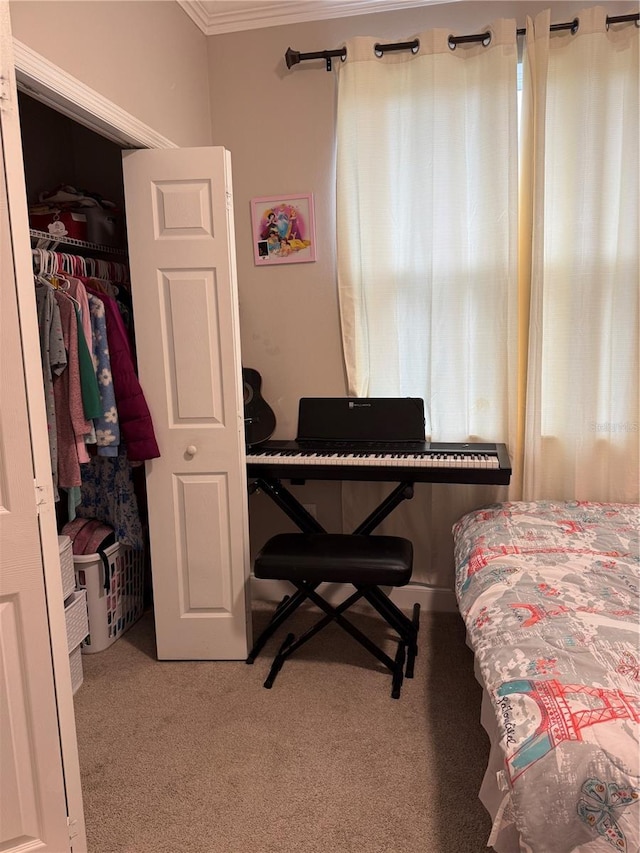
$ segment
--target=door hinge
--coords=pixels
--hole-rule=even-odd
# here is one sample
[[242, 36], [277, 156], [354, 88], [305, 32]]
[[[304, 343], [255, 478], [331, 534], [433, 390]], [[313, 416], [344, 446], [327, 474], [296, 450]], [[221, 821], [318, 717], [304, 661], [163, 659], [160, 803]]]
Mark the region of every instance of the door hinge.
[[71, 842], [78, 836], [77, 820], [68, 816], [67, 821], [69, 834], [69, 838]]
[[42, 486], [34, 479], [34, 485], [36, 501], [36, 508], [39, 513], [41, 505], [42, 507], [47, 501], [47, 490], [46, 486]]
[[0, 78], [0, 105], [4, 106], [10, 102], [10, 93], [11, 91], [9, 78], [2, 76]]
[[230, 191], [226, 190], [225, 193], [226, 207], [229, 212], [232, 208], [232, 195]]

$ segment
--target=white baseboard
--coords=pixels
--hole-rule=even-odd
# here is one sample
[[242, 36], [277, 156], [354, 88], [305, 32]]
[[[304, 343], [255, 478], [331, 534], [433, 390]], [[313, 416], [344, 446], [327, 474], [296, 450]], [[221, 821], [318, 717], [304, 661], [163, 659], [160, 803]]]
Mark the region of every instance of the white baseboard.
[[[411, 583], [402, 587], [393, 588], [390, 593], [391, 598], [402, 610], [411, 611], [414, 603], [419, 603], [422, 612], [458, 612], [454, 591], [447, 588], [436, 587], [418, 583]], [[251, 595], [254, 600], [279, 602], [285, 595], [290, 595], [294, 589], [288, 582], [266, 579], [260, 579], [251, 574]], [[335, 605], [345, 598], [343, 584], [324, 584], [320, 586], [318, 591], [322, 596]]]

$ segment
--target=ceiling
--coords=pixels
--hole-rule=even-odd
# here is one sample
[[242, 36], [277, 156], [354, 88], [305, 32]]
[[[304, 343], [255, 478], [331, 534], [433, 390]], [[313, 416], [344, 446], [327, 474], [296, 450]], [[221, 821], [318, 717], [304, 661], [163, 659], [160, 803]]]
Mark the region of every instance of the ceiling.
[[213, 35], [318, 20], [409, 8], [447, 2], [457, 2], [457, 0], [177, 0], [183, 9], [206, 35]]

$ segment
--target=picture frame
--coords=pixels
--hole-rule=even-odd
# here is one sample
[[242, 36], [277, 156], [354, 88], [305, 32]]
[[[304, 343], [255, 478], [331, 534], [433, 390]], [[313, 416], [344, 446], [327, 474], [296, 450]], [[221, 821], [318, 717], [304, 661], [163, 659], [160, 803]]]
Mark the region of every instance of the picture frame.
[[264, 196], [251, 199], [252, 234], [254, 251], [254, 261], [257, 266], [311, 262], [316, 261], [316, 248], [313, 193], [300, 193], [301, 194]]

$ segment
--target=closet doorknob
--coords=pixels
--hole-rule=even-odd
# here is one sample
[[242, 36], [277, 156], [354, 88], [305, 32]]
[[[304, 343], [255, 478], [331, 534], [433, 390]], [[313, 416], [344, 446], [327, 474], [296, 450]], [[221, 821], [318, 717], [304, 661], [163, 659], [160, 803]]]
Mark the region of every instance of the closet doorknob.
[[186, 451], [185, 451], [188, 456], [194, 456], [197, 452], [197, 447], [193, 445], [189, 445], [188, 447], [187, 445]]

